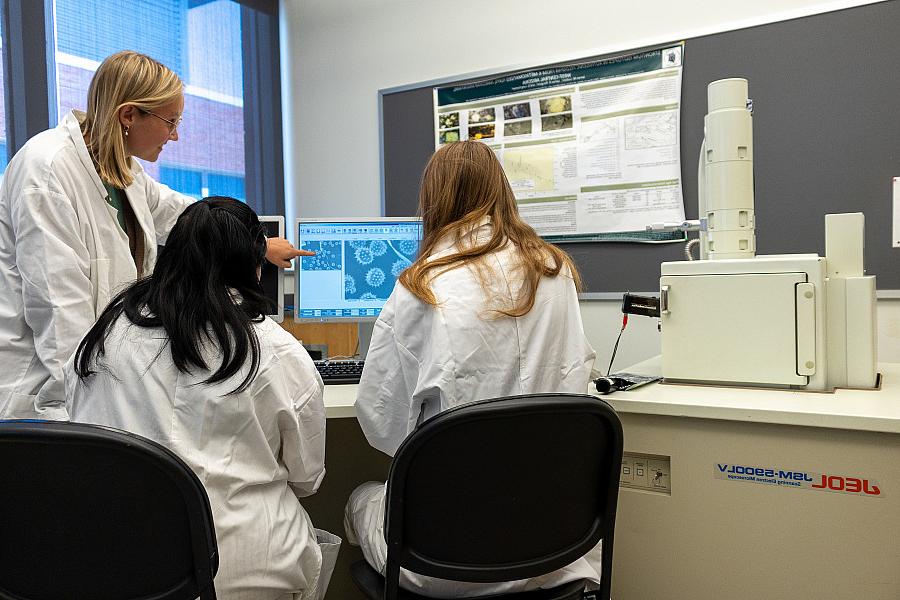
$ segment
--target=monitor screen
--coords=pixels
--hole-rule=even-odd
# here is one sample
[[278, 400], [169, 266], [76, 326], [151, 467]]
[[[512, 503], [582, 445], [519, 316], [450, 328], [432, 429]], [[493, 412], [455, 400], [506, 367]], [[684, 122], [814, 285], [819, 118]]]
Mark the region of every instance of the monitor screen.
[[[284, 270], [265, 260], [262, 265], [260, 282], [269, 304], [267, 315], [280, 323], [283, 319], [284, 305], [283, 299], [284, 295]], [[284, 216], [260, 216], [259, 220], [265, 229], [267, 238], [285, 238], [284, 221]]]
[[398, 276], [416, 257], [422, 233], [421, 220], [413, 218], [384, 218], [341, 219], [297, 219], [298, 248], [316, 252], [316, 256], [300, 258], [296, 273], [295, 316], [296, 320], [331, 321], [356, 321], [375, 320], [393, 289]]

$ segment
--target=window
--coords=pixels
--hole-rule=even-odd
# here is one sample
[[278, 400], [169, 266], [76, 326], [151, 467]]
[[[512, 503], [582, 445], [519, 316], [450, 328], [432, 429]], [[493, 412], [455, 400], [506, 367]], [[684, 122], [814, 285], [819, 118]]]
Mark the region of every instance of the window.
[[172, 188], [199, 199], [206, 196], [220, 195], [233, 197], [246, 202], [244, 187], [244, 177], [179, 168], [175, 168], [168, 166], [161, 166], [159, 181]]
[[[1, 0], [3, 65], [0, 90], [9, 96], [0, 119], [0, 142], [13, 154], [33, 135], [57, 124], [71, 109], [85, 109], [87, 91], [92, 75], [104, 57], [126, 48], [151, 55], [177, 72], [185, 84], [185, 110], [178, 141], [168, 143], [157, 162], [142, 165], [150, 176], [190, 196], [231, 195], [247, 202], [260, 214], [284, 214], [277, 0]], [[6, 166], [6, 154], [0, 155], [0, 166]]]
[[154, 178], [183, 193], [197, 197], [205, 195], [234, 195], [231, 191], [240, 189], [243, 201], [244, 160], [243, 71], [241, 28], [241, 6], [230, 0], [130, 0], [55, 0], [57, 97], [59, 118], [74, 108], [84, 110], [90, 78], [102, 59], [115, 52], [128, 49], [146, 53], [175, 71], [185, 83], [185, 106], [178, 142], [169, 142], [156, 163], [142, 162], [146, 172]]
[[240, 199], [245, 200], [244, 182], [244, 178], [225, 174], [210, 173], [207, 178], [208, 186], [212, 193], [230, 196]]
[[203, 177], [201, 172], [166, 166], [161, 166], [159, 181], [164, 184], [183, 193], [194, 197], [198, 199], [204, 197], [202, 181]]

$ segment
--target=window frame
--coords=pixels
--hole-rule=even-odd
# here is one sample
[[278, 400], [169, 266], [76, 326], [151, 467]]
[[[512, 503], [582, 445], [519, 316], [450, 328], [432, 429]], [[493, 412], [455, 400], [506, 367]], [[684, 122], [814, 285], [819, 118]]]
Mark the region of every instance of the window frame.
[[3, 0], [2, 36], [3, 40], [3, 67], [4, 71], [7, 145], [8, 161], [28, 139], [49, 127], [49, 123], [56, 120], [56, 89], [55, 56], [50, 56], [46, 49], [55, 47], [52, 0], [35, 1], [23, 0]]
[[[279, 13], [277, 0], [230, 0], [241, 5], [241, 31], [243, 66], [245, 174], [244, 181], [247, 204], [261, 215], [284, 215], [284, 177], [279, 38]], [[49, 128], [58, 121], [53, 0], [0, 0], [2, 4], [3, 70], [4, 77], [8, 160], [34, 135]]]
[[245, 168], [244, 189], [248, 204], [260, 215], [285, 215], [285, 205], [281, 91], [279, 23], [277, 0], [248, 0], [242, 2], [241, 17], [243, 59], [243, 79], [245, 143]]

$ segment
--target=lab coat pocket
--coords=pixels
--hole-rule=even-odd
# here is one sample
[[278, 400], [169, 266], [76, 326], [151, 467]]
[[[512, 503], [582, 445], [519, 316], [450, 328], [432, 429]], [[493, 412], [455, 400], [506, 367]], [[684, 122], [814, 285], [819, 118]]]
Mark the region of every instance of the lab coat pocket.
[[321, 552], [322, 560], [321, 568], [316, 588], [316, 592], [314, 596], [315, 600], [323, 600], [327, 591], [333, 571], [335, 567], [342, 539], [336, 535], [321, 529], [315, 529], [318, 544]]
[[0, 410], [0, 418], [17, 419], [35, 419], [57, 421], [69, 421], [66, 405], [63, 401], [56, 401], [49, 403], [36, 394], [32, 395], [28, 394], [12, 393], [8, 404]]
[[110, 294], [110, 259], [98, 258], [91, 260], [90, 269], [90, 278], [95, 310], [95, 319], [99, 317], [111, 299]]
[[0, 418], [9, 419], [40, 419], [41, 417], [36, 408], [37, 395], [23, 394], [13, 392], [9, 398], [9, 402], [0, 413]]

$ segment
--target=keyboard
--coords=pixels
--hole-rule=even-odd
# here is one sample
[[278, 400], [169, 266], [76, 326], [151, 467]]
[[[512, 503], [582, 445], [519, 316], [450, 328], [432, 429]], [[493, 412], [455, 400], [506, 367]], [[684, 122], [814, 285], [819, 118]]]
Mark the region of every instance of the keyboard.
[[363, 370], [364, 364], [364, 360], [315, 360], [314, 364], [325, 384], [358, 384]]

